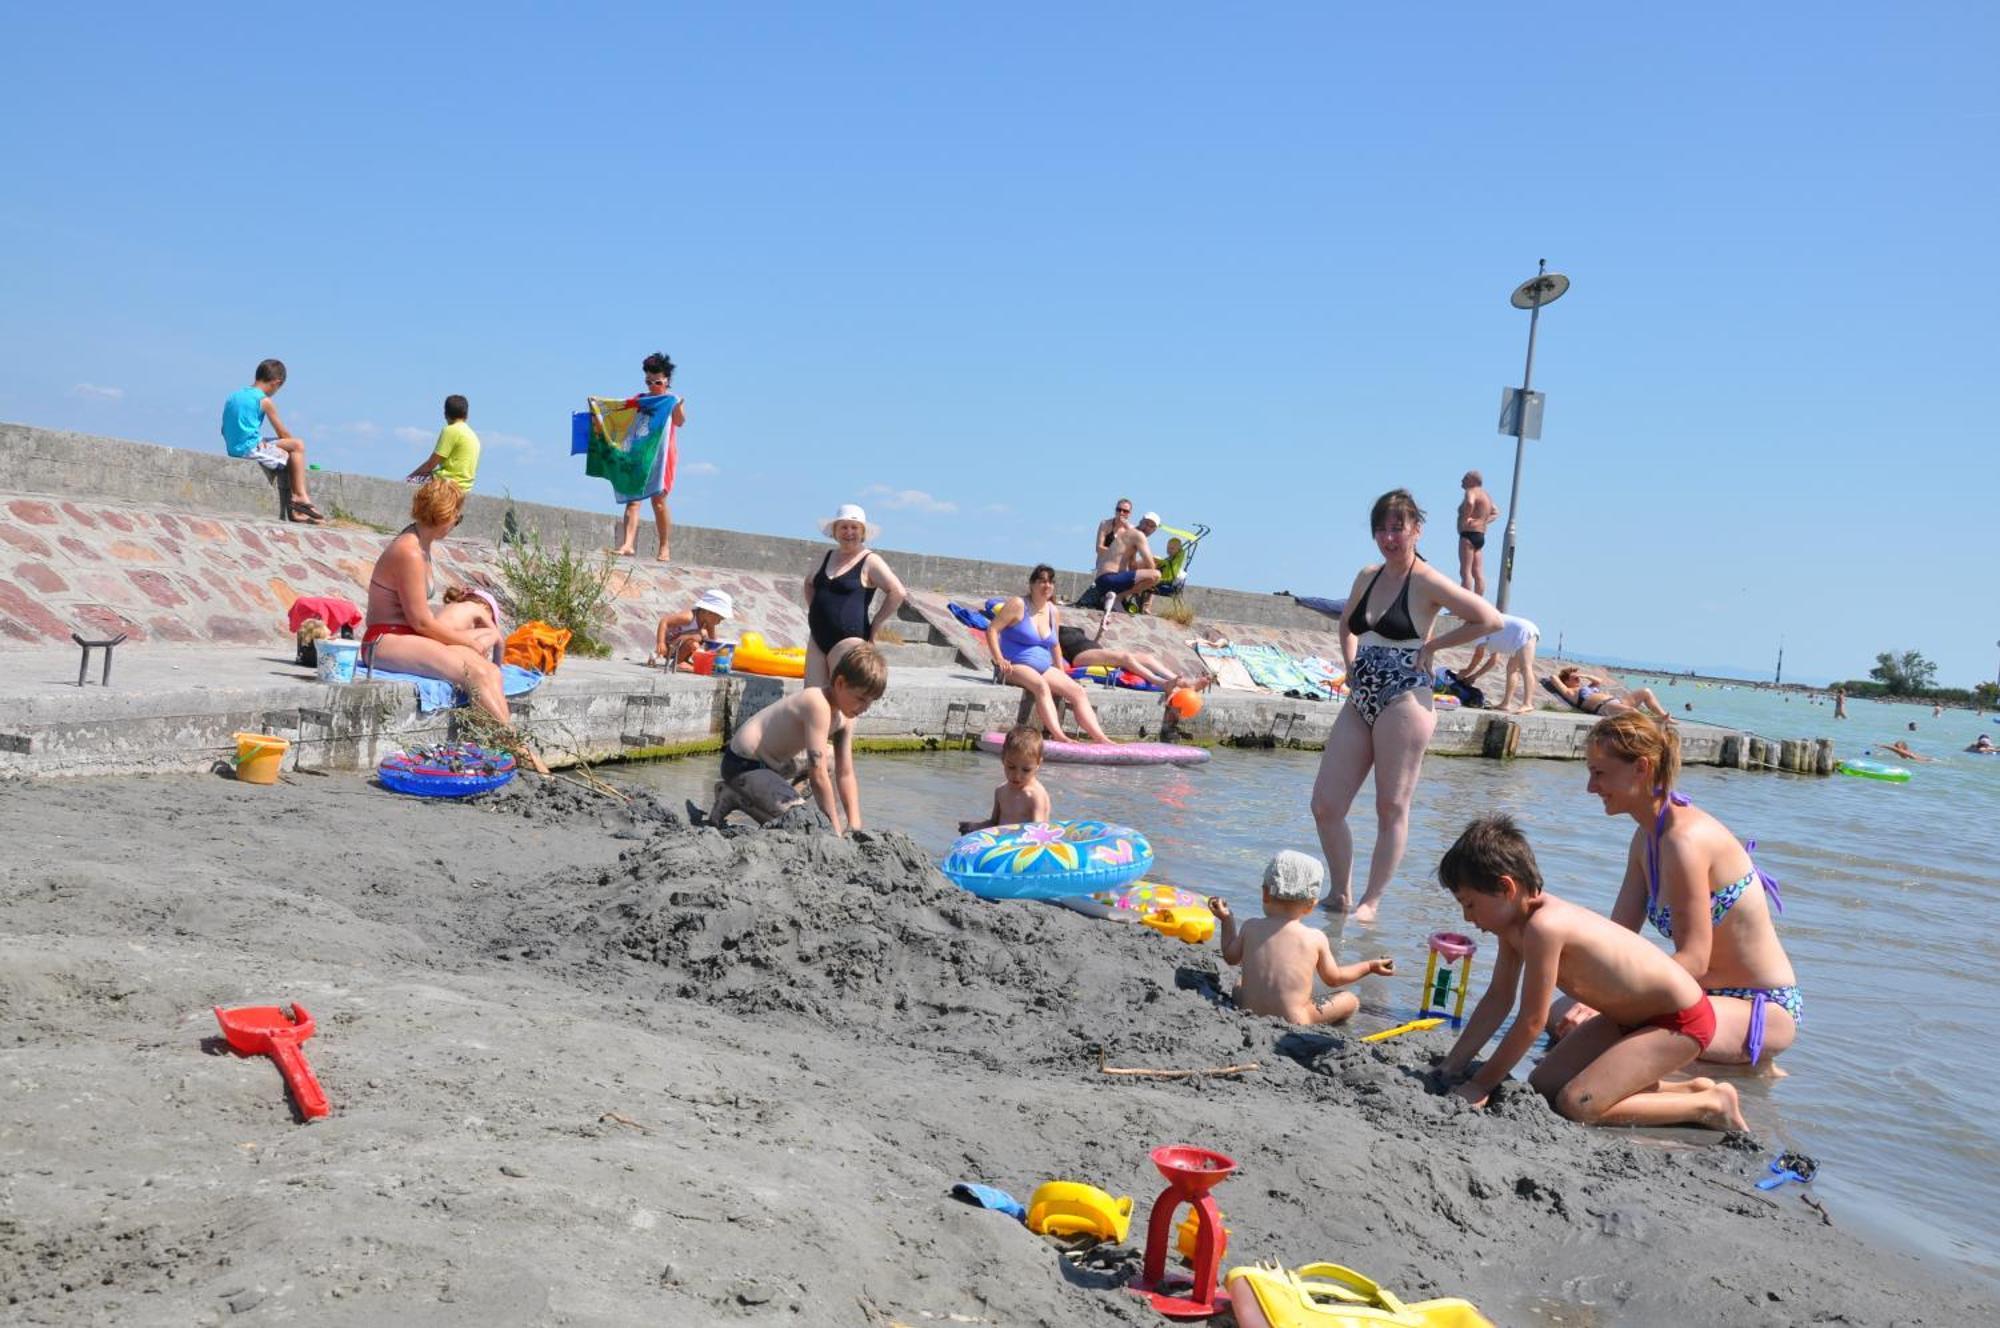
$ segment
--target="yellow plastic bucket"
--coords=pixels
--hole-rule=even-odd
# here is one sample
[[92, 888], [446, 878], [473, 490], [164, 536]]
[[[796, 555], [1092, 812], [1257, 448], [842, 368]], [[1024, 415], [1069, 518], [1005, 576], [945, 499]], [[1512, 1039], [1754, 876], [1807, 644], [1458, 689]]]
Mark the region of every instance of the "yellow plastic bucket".
[[238, 745], [234, 777], [240, 782], [269, 785], [277, 783], [282, 763], [289, 746], [288, 739], [271, 735], [239, 732], [234, 735]]

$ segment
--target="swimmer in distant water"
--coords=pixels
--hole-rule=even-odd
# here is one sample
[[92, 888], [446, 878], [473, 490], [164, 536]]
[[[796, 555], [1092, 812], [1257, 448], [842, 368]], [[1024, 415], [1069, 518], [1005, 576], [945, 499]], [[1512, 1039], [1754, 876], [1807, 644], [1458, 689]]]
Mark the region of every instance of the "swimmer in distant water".
[[1837, 687], [1833, 689], [1834, 706], [1835, 704], [1834, 719], [1847, 719], [1846, 702], [1846, 693], [1844, 687]]
[[1928, 763], [1936, 759], [1916, 753], [1902, 739], [1884, 744], [1879, 744], [1884, 751], [1890, 752], [1905, 760]]
[[1980, 734], [1965, 750], [1969, 752], [1985, 754], [2000, 751], [2000, 748], [1996, 748], [1987, 734]]

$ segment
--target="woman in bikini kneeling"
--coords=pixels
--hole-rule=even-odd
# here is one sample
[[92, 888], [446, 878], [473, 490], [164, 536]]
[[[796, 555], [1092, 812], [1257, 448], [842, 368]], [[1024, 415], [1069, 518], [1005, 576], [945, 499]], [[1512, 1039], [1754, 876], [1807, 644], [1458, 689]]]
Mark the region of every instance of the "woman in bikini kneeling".
[[[1336, 718], [1319, 766], [1310, 800], [1331, 882], [1326, 908], [1343, 911], [1350, 906], [1353, 844], [1345, 819], [1364, 781], [1373, 770], [1378, 828], [1365, 893], [1352, 915], [1358, 924], [1373, 924], [1381, 897], [1399, 864], [1407, 843], [1410, 806], [1434, 725], [1432, 661], [1436, 650], [1474, 642], [1502, 628], [1500, 615], [1489, 603], [1422, 561], [1417, 551], [1424, 515], [1408, 491], [1400, 489], [1381, 495], [1371, 510], [1370, 525], [1382, 562], [1362, 568], [1353, 583], [1338, 630], [1351, 693]], [[1429, 632], [1440, 609], [1449, 609], [1461, 625], [1432, 640]]]
[[1641, 710], [1663, 720], [1670, 717], [1649, 687], [1633, 688], [1622, 697], [1614, 694], [1607, 678], [1582, 672], [1575, 665], [1564, 665], [1548, 682], [1552, 690], [1573, 707], [1588, 714], [1608, 717]]
[[[512, 725], [497, 658], [502, 639], [488, 604], [473, 596], [432, 611], [429, 604], [433, 546], [459, 523], [465, 493], [449, 479], [434, 477], [417, 489], [412, 500], [412, 523], [393, 539], [375, 564], [368, 585], [367, 624], [362, 643], [363, 662], [372, 669], [415, 674], [455, 683], [503, 725]], [[546, 774], [546, 769], [524, 742], [521, 748], [526, 764]]]
[[[1775, 929], [1774, 915], [1783, 911], [1777, 883], [1755, 865], [1750, 850], [1721, 823], [1673, 788], [1681, 763], [1677, 731], [1634, 711], [1601, 720], [1592, 728], [1587, 747], [1588, 791], [1601, 799], [1607, 816], [1629, 815], [1636, 823], [1623, 884], [1610, 917], [1636, 933], [1648, 920], [1674, 948], [1674, 957], [1707, 991], [1717, 1017], [1715, 1037], [1699, 1058], [1710, 1063], [1750, 1065], [1769, 1075], [1782, 1075], [1771, 1060], [1794, 1043], [1803, 1019], [1803, 1001], [1795, 973]], [[1549, 1027], [1565, 1033], [1595, 1013], [1583, 1006], [1555, 1012]]]

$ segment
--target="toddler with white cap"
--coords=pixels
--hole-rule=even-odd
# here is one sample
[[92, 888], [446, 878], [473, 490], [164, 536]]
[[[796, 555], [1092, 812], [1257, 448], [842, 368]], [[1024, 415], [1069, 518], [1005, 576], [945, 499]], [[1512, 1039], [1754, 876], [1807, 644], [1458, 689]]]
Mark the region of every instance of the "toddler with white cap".
[[704, 641], [713, 639], [721, 623], [733, 615], [733, 601], [726, 591], [711, 588], [701, 592], [691, 608], [664, 615], [660, 618], [657, 630], [655, 651], [646, 662], [675, 670], [688, 668], [693, 651]]
[[1280, 1018], [1299, 1025], [1325, 1025], [1343, 1022], [1358, 1010], [1360, 1002], [1353, 993], [1341, 990], [1315, 1003], [1314, 977], [1331, 989], [1345, 987], [1370, 974], [1393, 975], [1394, 961], [1386, 956], [1343, 966], [1335, 960], [1326, 933], [1305, 923], [1320, 899], [1325, 875], [1318, 859], [1287, 849], [1277, 854], [1265, 869], [1262, 891], [1263, 917], [1238, 925], [1226, 901], [1214, 896], [1208, 901], [1220, 924], [1223, 961], [1242, 970], [1234, 991], [1235, 1004], [1245, 1012]]

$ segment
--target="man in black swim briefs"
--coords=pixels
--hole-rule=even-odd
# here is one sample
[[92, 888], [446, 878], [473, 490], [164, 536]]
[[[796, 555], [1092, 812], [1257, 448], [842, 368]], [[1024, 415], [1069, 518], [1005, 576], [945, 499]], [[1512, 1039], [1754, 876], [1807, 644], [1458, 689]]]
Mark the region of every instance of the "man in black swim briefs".
[[1485, 592], [1483, 557], [1487, 529], [1498, 514], [1497, 507], [1483, 486], [1483, 478], [1477, 470], [1466, 472], [1461, 481], [1465, 494], [1458, 509], [1457, 527], [1459, 536], [1460, 584], [1483, 597]]

